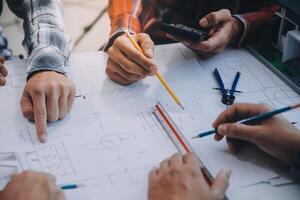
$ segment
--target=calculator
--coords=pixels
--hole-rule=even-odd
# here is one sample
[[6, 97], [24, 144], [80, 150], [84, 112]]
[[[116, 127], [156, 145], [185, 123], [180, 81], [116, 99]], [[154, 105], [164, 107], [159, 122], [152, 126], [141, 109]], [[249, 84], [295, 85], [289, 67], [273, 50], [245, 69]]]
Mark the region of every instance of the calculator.
[[187, 39], [194, 41], [201, 42], [208, 39], [208, 32], [203, 30], [190, 27], [180, 24], [174, 24], [160, 23], [159, 26], [159, 30], [163, 31], [163, 32], [167, 33]]

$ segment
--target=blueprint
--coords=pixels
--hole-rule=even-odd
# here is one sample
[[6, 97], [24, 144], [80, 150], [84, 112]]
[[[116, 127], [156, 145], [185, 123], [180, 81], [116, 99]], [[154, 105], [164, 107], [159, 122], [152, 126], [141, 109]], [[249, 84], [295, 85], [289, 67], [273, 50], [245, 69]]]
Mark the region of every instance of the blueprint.
[[[231, 168], [233, 172], [231, 189], [235, 189], [267, 180], [279, 176], [265, 161], [265, 157], [253, 149], [236, 156], [228, 154], [225, 142], [216, 143], [211, 136], [201, 140], [189, 140], [194, 134], [211, 128], [211, 122], [226, 108], [221, 102], [220, 94], [211, 88], [218, 87], [211, 72], [217, 67], [225, 81], [225, 86], [230, 85], [237, 70], [242, 73], [237, 89], [244, 92], [237, 95], [237, 102], [268, 103], [277, 108], [287, 105], [300, 100], [298, 95], [246, 51], [229, 49], [222, 54], [206, 61], [198, 59], [191, 51], [180, 45], [159, 46], [156, 50], [155, 61], [158, 67], [172, 88], [181, 100], [185, 110], [183, 111], [176, 105], [155, 77], [151, 77], [126, 87], [117, 84], [109, 80], [104, 73], [106, 64], [106, 53], [100, 52], [84, 53], [72, 56], [70, 68], [68, 74], [77, 85], [77, 94], [72, 112], [63, 120], [48, 124], [48, 143], [40, 144], [37, 139], [34, 125], [22, 117], [18, 102], [25, 83], [26, 67], [23, 62], [7, 63], [9, 72], [7, 85], [0, 88], [0, 153], [4, 153], [0, 158], [0, 179], [7, 180], [12, 172], [29, 169], [51, 173], [57, 177], [58, 184], [81, 183], [86, 186], [76, 190], [66, 191], [67, 198], [72, 200], [117, 199], [147, 199], [148, 172], [163, 160], [177, 152], [176, 148], [151, 111], [156, 102], [160, 101], [174, 121], [213, 176], [224, 167]], [[294, 111], [284, 115], [290, 121], [300, 125], [300, 111]], [[238, 180], [243, 175], [244, 179]]]

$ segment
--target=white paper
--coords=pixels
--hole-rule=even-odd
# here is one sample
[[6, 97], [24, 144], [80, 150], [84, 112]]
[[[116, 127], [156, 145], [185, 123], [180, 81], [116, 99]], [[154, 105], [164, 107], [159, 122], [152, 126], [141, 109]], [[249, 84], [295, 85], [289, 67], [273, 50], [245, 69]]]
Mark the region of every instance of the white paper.
[[[258, 102], [268, 102], [277, 107], [291, 101], [297, 101], [300, 97], [256, 60], [246, 51], [230, 50], [210, 60], [197, 62], [195, 55], [189, 50], [179, 45], [157, 47], [155, 61], [161, 71], [172, 88], [181, 100], [185, 108], [184, 112], [177, 106], [166, 91], [154, 76], [126, 87], [114, 83], [107, 78], [104, 71], [106, 64], [106, 54], [99, 52], [79, 54], [72, 56], [69, 74], [77, 86], [77, 95], [72, 112], [64, 120], [48, 125], [48, 143], [40, 144], [36, 137], [34, 125], [23, 118], [21, 114], [18, 102], [25, 82], [22, 78], [25, 74], [24, 64], [19, 63], [8, 67], [10, 73], [7, 86], [0, 88], [0, 152], [17, 152], [23, 169], [32, 169], [52, 173], [57, 177], [59, 184], [64, 184], [69, 182], [84, 183], [86, 187], [66, 192], [68, 199], [147, 199], [147, 177], [150, 169], [155, 166], [161, 161], [177, 151], [150, 111], [157, 101], [161, 101], [177, 124], [188, 139], [197, 132], [209, 129], [212, 122], [225, 107], [220, 103], [220, 94], [211, 88], [218, 86], [211, 73], [215, 67], [221, 68], [221, 74], [226, 77], [225, 85], [230, 85], [237, 70], [240, 70], [242, 74], [238, 89], [246, 92], [237, 96], [237, 101]], [[238, 182], [233, 179], [233, 189], [276, 177], [276, 173], [253, 162], [259, 155], [250, 152], [252, 160], [241, 161], [241, 157], [235, 157], [226, 152], [226, 143], [215, 143], [211, 138], [207, 138], [205, 144], [211, 148], [203, 148], [200, 140], [194, 142], [195, 148], [200, 157], [205, 154], [208, 161], [213, 163], [213, 167], [208, 167], [209, 171], [213, 174], [223, 167], [223, 162], [228, 163], [227, 167], [233, 168], [233, 177], [245, 176], [249, 178]], [[286, 114], [288, 118], [300, 123], [298, 111]], [[219, 156], [223, 158], [222, 164]]]

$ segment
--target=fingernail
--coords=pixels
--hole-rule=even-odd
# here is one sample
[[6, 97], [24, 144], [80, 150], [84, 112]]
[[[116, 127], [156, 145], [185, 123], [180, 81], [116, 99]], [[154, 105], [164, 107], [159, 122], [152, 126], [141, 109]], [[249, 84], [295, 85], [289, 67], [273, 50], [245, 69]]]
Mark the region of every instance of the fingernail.
[[166, 34], [167, 37], [173, 39], [174, 37], [172, 35], [168, 34]]
[[47, 141], [47, 135], [46, 134], [42, 134], [41, 136], [40, 134], [40, 140], [42, 143], [46, 143]]
[[208, 25], [208, 22], [206, 18], [205, 18], [201, 20], [200, 21], [200, 26], [205, 27]]
[[182, 43], [187, 46], [190, 46], [190, 43], [186, 41], [183, 41]]
[[227, 127], [226, 125], [220, 125], [217, 129], [217, 130], [219, 134], [224, 136], [227, 130], [226, 131]]
[[229, 179], [231, 175], [232, 171], [233, 170], [229, 169], [226, 168], [222, 170], [222, 173]]
[[153, 57], [154, 53], [154, 50], [152, 48], [148, 48], [146, 51], [146, 53], [149, 57]]

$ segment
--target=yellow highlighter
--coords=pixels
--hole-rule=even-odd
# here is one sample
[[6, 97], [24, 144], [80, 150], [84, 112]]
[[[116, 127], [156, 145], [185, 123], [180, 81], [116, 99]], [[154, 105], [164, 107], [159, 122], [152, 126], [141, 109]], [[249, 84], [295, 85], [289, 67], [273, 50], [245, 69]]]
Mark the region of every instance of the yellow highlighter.
[[[159, 71], [158, 70], [155, 74], [156, 76], [160, 81], [172, 97], [177, 104], [184, 110], [184, 108], [181, 103], [179, 99], [170, 87]], [[128, 31], [125, 31], [126, 34], [129, 39], [135, 48], [139, 51], [145, 55], [142, 49], [141, 48], [131, 35]]]

